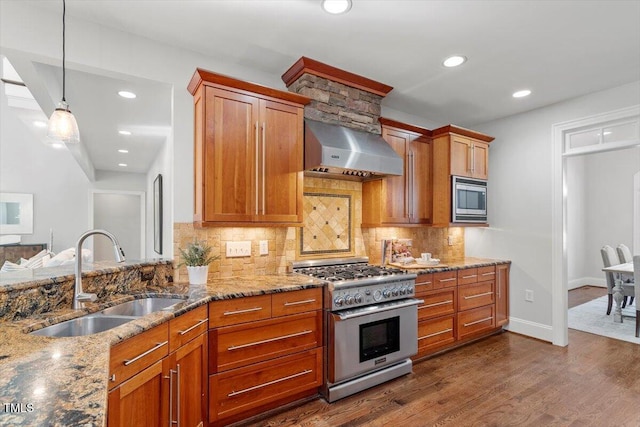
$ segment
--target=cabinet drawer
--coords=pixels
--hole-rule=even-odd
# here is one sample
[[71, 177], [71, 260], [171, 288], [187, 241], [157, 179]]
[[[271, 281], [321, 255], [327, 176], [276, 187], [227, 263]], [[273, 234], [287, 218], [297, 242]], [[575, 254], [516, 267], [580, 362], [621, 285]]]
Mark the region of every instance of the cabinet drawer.
[[434, 273], [428, 273], [426, 274], [421, 274], [416, 278], [415, 287], [415, 295], [420, 296], [424, 293], [433, 289], [434, 284], [433, 279]]
[[461, 311], [479, 307], [495, 303], [495, 281], [486, 281], [473, 284], [458, 286], [458, 310]]
[[453, 315], [418, 322], [418, 353], [425, 353], [433, 349], [446, 345], [451, 344], [455, 342], [455, 316]]
[[458, 338], [460, 339], [494, 329], [495, 325], [495, 309], [494, 305], [484, 306], [479, 308], [458, 313]]
[[173, 352], [179, 347], [185, 344], [201, 334], [207, 331], [208, 325], [207, 306], [205, 305], [172, 319], [169, 323], [169, 336], [170, 343], [169, 352]]
[[494, 280], [496, 276], [496, 266], [487, 266], [483, 267], [479, 267], [478, 270], [478, 281], [481, 281]]
[[470, 283], [476, 283], [478, 280], [478, 268], [466, 268], [458, 271], [457, 280], [458, 278], [458, 285], [462, 285]]
[[235, 416], [289, 396], [295, 396], [307, 390], [315, 391], [322, 383], [322, 347], [273, 360], [209, 376], [210, 401], [209, 413], [211, 422]]
[[215, 352], [217, 372], [232, 369], [273, 358], [317, 347], [322, 345], [322, 311], [317, 311], [293, 315], [255, 322], [248, 324], [219, 328], [210, 332], [211, 347]]
[[457, 271], [446, 271], [433, 274], [433, 289], [443, 289], [441, 288], [456, 286], [457, 284]]
[[419, 296], [425, 302], [418, 306], [418, 320], [419, 320], [446, 315], [455, 314], [456, 306], [456, 288], [452, 288], [441, 291], [435, 291]]
[[304, 290], [288, 292], [278, 293], [272, 295], [272, 316], [275, 317], [311, 311], [320, 310], [322, 309], [322, 288], [313, 288]]
[[121, 383], [169, 354], [169, 331], [168, 322], [167, 322], [117, 344], [111, 348], [110, 355], [109, 380], [109, 389], [113, 388]]
[[267, 319], [271, 317], [271, 295], [261, 295], [257, 296], [230, 299], [214, 301], [209, 304], [209, 327], [212, 328], [242, 323], [256, 320]]

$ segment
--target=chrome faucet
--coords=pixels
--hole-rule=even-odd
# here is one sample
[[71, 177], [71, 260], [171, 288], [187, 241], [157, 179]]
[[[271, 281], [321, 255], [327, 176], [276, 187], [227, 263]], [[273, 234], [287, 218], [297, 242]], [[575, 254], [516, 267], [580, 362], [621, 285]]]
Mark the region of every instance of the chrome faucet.
[[75, 283], [73, 303], [73, 309], [78, 309], [83, 308], [83, 302], [94, 301], [98, 298], [96, 294], [88, 293], [83, 292], [81, 272], [82, 274], [82, 245], [88, 236], [100, 234], [109, 238], [113, 244], [115, 259], [118, 262], [125, 262], [125, 255], [116, 238], [113, 234], [105, 230], [96, 229], [87, 231], [80, 236], [76, 244], [75, 263]]

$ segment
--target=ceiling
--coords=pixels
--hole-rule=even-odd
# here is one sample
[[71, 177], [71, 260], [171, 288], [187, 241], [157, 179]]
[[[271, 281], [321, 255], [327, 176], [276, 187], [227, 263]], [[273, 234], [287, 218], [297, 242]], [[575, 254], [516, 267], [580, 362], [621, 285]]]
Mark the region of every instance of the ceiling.
[[[67, 16], [138, 35], [279, 76], [301, 56], [306, 56], [393, 86], [383, 105], [437, 123], [452, 123], [467, 127], [552, 104], [589, 93], [640, 80], [640, 1], [517, 1], [353, 0], [353, 6], [347, 14], [334, 16], [321, 11], [320, 0], [198, 0], [164, 1], [67, 0]], [[89, 77], [72, 74], [67, 77], [87, 86], [74, 95], [74, 105], [80, 95], [90, 96], [91, 107], [113, 114], [123, 113], [128, 126], [167, 126], [161, 119], [167, 111], [154, 114], [145, 110], [138, 123], [134, 110], [121, 110], [107, 99], [118, 81], [101, 81], [97, 87]], [[109, 137], [113, 143], [113, 124], [91, 122], [91, 127], [82, 124], [83, 132], [92, 132], [92, 138]], [[447, 69], [441, 62], [451, 54], [465, 55], [469, 60], [459, 68]], [[61, 4], [51, 1], [34, 1], [32, 6], [57, 10]], [[511, 95], [514, 91], [525, 88], [532, 90], [530, 97], [515, 99]], [[92, 147], [92, 155], [98, 168], [105, 167], [99, 161], [107, 155]], [[71, 106], [78, 113], [85, 107]]]

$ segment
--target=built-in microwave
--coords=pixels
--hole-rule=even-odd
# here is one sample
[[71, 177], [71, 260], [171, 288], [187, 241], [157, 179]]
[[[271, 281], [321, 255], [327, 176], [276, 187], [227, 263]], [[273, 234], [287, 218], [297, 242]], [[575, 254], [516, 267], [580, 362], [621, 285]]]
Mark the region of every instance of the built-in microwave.
[[452, 223], [487, 223], [487, 181], [464, 177], [452, 176]]

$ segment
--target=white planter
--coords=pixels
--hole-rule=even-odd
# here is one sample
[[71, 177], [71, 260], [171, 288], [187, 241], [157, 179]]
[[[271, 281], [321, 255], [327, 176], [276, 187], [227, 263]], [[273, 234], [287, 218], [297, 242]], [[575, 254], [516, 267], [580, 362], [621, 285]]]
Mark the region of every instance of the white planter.
[[187, 266], [187, 268], [189, 279], [189, 283], [195, 285], [207, 284], [208, 272], [208, 265], [206, 266]]

